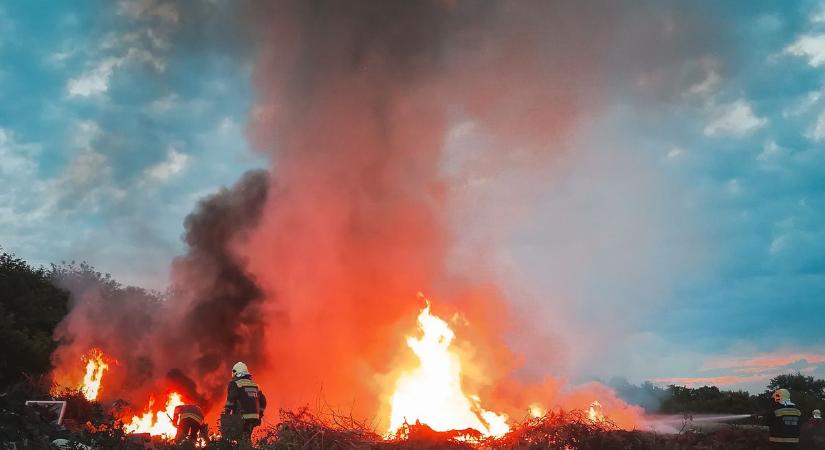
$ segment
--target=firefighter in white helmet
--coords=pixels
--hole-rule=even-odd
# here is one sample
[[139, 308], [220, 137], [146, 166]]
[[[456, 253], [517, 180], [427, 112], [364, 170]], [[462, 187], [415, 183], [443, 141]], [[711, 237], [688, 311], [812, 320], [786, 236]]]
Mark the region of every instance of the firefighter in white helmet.
[[260, 425], [266, 405], [266, 399], [260, 388], [253, 380], [245, 363], [241, 362], [237, 362], [232, 368], [232, 380], [228, 383], [227, 398], [224, 410], [224, 414], [231, 415], [238, 415], [242, 421], [244, 438], [249, 439], [255, 427]]

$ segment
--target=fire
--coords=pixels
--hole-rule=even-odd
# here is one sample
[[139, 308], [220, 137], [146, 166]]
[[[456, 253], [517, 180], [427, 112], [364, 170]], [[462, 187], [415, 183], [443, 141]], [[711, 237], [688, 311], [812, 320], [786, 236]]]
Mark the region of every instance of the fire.
[[175, 407], [184, 404], [181, 395], [175, 392], [171, 392], [168, 396], [163, 410], [153, 410], [154, 403], [154, 399], [150, 398], [149, 404], [146, 411], [140, 416], [133, 416], [130, 422], [124, 424], [124, 431], [129, 434], [138, 433], [148, 433], [153, 436], [161, 436], [167, 439], [171, 439], [175, 437], [177, 429], [172, 422]]
[[597, 399], [590, 404], [588, 411], [588, 418], [593, 422], [605, 422], [605, 417], [603, 413], [601, 404]]
[[80, 389], [86, 399], [91, 401], [96, 400], [100, 392], [103, 373], [110, 368], [104, 359], [104, 353], [99, 348], [93, 348], [88, 355], [82, 358], [86, 363], [86, 372]]
[[426, 306], [417, 317], [419, 330], [424, 334], [419, 338], [407, 337], [407, 344], [419, 359], [419, 366], [413, 370], [402, 374], [397, 381], [391, 401], [391, 411], [389, 433], [395, 433], [405, 423], [414, 423], [419, 420], [437, 431], [458, 430], [472, 428], [486, 435], [500, 436], [509, 431], [507, 416], [482, 409], [480, 397], [465, 394], [461, 386], [462, 368], [459, 356], [450, 350], [450, 345], [455, 336], [447, 322], [430, 313], [430, 303], [426, 300]]

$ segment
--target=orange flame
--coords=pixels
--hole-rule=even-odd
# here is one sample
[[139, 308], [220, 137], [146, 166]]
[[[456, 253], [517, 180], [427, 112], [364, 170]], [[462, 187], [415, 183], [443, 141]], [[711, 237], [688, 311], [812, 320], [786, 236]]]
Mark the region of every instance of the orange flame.
[[86, 399], [91, 401], [96, 400], [100, 392], [103, 373], [110, 368], [104, 359], [104, 353], [99, 348], [93, 348], [88, 355], [82, 358], [86, 363], [86, 372], [80, 389]]
[[419, 338], [407, 337], [407, 344], [419, 360], [419, 366], [413, 370], [402, 374], [396, 382], [391, 401], [391, 409], [389, 434], [396, 433], [403, 424], [419, 421], [426, 424], [437, 431], [455, 430], [472, 428], [486, 435], [500, 436], [509, 431], [506, 415], [484, 410], [479, 397], [465, 394], [461, 386], [462, 368], [459, 356], [450, 350], [450, 345], [455, 335], [447, 323], [439, 317], [430, 314], [430, 303], [425, 298], [426, 306], [418, 316], [418, 326], [423, 335]]
[[602, 410], [602, 405], [598, 400], [594, 400], [590, 405], [588, 411], [588, 417], [590, 421], [595, 422], [605, 422], [605, 417]]
[[150, 398], [148, 407], [146, 412], [139, 416], [133, 416], [129, 422], [124, 424], [124, 431], [129, 434], [140, 433], [148, 433], [153, 436], [160, 436], [166, 439], [171, 439], [175, 437], [177, 431], [175, 426], [172, 422], [175, 407], [184, 404], [181, 395], [175, 392], [171, 392], [168, 396], [163, 410], [153, 410], [154, 399]]

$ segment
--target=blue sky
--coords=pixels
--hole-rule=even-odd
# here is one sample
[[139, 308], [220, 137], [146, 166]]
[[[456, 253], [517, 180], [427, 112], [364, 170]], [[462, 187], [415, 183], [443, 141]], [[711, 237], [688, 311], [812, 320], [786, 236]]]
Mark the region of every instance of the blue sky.
[[[511, 296], [527, 303], [552, 290], [561, 298], [541, 303], [550, 336], [579, 333], [567, 359], [574, 373], [605, 378], [622, 374], [634, 381], [693, 377], [758, 390], [772, 374], [792, 367], [825, 377], [825, 301], [825, 3], [811, 1], [729, 2], [707, 20], [724, 30], [707, 52], [660, 66], [658, 71], [629, 71], [633, 78], [610, 95], [602, 112], [576, 132], [580, 152], [556, 181], [531, 200], [535, 218], [509, 232], [498, 264]], [[161, 288], [165, 284], [168, 262], [182, 251], [182, 220], [200, 197], [236, 180], [243, 171], [266, 163], [249, 149], [244, 130], [252, 100], [251, 58], [208, 39], [184, 50], [175, 35], [180, 18], [177, 9], [160, 1], [116, 2], [3, 2], [0, 11], [0, 246], [36, 264], [81, 258], [127, 283]], [[573, 243], [565, 237], [585, 229], [593, 238]], [[563, 311], [564, 323], [553, 322], [554, 311]], [[599, 329], [592, 340], [581, 331]], [[570, 263], [585, 254], [587, 262]]]
[[5, 2], [0, 9], [0, 158], [4, 181], [0, 196], [0, 240], [4, 247], [38, 264], [83, 258], [127, 283], [163, 287], [169, 259], [181, 251], [182, 220], [198, 199], [221, 185], [231, 183], [246, 169], [262, 163], [248, 151], [243, 135], [244, 119], [250, 100], [249, 69], [224, 53], [203, 51], [178, 58], [169, 38], [178, 20], [173, 10], [143, 17], [138, 3], [82, 2]]

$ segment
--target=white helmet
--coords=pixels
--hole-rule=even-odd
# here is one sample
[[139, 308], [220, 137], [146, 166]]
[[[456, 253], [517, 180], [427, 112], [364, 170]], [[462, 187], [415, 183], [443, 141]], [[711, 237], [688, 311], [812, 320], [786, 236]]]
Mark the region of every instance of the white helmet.
[[232, 368], [232, 372], [233, 376], [237, 377], [240, 376], [249, 375], [249, 372], [247, 367], [245, 363], [241, 362], [237, 362]]
[[774, 391], [772, 398], [776, 403], [785, 404], [790, 403], [790, 393], [787, 389], [781, 388]]
[[822, 412], [818, 409], [814, 409], [812, 412], [812, 417], [816, 419], [820, 419], [822, 418], [821, 413]]

